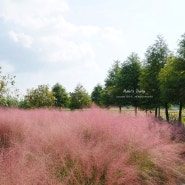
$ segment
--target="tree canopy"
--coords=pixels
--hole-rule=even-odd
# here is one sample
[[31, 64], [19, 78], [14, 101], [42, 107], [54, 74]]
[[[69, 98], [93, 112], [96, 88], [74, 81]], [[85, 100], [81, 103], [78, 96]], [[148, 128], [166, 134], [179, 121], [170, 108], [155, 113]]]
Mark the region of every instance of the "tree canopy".
[[52, 91], [55, 98], [55, 104], [53, 104], [57, 107], [61, 107], [65, 108], [63, 107], [68, 107], [69, 103], [69, 98], [68, 94], [63, 86], [58, 83], [57, 83], [52, 87]]
[[8, 74], [9, 75], [3, 75], [1, 66], [0, 69], [0, 105], [3, 106], [10, 106], [18, 104], [16, 103], [18, 95], [18, 90], [14, 88], [15, 82], [15, 76], [12, 76]]
[[86, 107], [89, 107], [91, 104], [91, 99], [89, 95], [85, 89], [81, 84], [78, 84], [75, 89], [74, 92], [70, 93], [70, 109], [82, 109]]
[[29, 89], [28, 88], [27, 93], [25, 97], [25, 101], [29, 104], [31, 108], [36, 108], [47, 107], [51, 107], [55, 104], [55, 100], [54, 93], [51, 91], [50, 91], [48, 86], [46, 85], [39, 85], [38, 87], [34, 89], [35, 88]]
[[158, 76], [160, 71], [164, 66], [166, 63], [167, 59], [169, 55], [169, 50], [167, 45], [163, 38], [160, 36], [158, 36], [157, 39], [153, 45], [149, 46], [145, 54], [144, 65], [142, 69], [142, 70], [140, 78], [140, 88], [144, 90], [148, 96], [149, 95], [153, 97], [152, 98], [145, 101], [146, 105], [145, 103], [146, 108], [150, 107], [151, 108], [156, 108], [156, 109], [161, 106], [160, 93], [161, 95], [159, 81]]
[[95, 103], [100, 106], [103, 105], [102, 99], [103, 93], [103, 86], [99, 84], [96, 85], [98, 86], [95, 86], [91, 94], [91, 100]]

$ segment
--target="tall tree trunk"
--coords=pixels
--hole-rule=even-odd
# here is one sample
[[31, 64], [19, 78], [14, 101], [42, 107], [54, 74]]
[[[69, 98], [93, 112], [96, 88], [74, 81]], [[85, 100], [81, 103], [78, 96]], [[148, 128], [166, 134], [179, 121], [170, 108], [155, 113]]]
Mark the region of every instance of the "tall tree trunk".
[[160, 118], [160, 106], [158, 109], [158, 118]]
[[179, 108], [179, 116], [178, 121], [179, 125], [181, 125], [182, 115], [182, 101], [180, 101]]
[[157, 106], [155, 109], [155, 118], [157, 118]]
[[137, 116], [137, 107], [135, 107], [135, 116]]
[[165, 109], [166, 121], [169, 122], [169, 118], [168, 109], [168, 105], [169, 104], [165, 103]]
[[119, 113], [121, 113], [122, 106], [120, 104], [119, 107]]

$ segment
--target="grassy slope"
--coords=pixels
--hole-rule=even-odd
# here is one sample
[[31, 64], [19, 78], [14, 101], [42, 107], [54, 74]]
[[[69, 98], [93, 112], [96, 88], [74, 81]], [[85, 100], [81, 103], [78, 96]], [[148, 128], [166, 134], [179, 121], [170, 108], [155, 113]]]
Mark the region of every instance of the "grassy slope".
[[169, 140], [171, 137], [169, 125], [165, 124], [159, 124], [149, 116], [147, 117], [143, 114], [138, 113], [137, 118], [131, 114], [116, 114], [95, 108], [89, 110], [72, 112], [68, 111], [61, 112], [53, 110], [37, 110], [25, 111], [9, 109], [5, 110], [0, 110], [0, 184], [5, 185], [60, 185], [133, 185], [137, 185], [178, 184], [178, 182], [185, 180], [185, 162], [180, 154], [185, 152], [185, 144]]

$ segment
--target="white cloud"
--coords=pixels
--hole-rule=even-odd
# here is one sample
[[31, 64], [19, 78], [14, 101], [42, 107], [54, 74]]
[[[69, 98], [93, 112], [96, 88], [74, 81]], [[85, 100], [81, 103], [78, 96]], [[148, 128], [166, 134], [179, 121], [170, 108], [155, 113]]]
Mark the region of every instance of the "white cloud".
[[15, 30], [9, 31], [8, 35], [14, 42], [22, 44], [23, 46], [27, 48], [31, 47], [34, 39], [34, 46], [35, 51], [40, 52], [41, 57], [43, 61], [55, 62], [66, 61], [78, 61], [88, 55], [89, 57], [94, 56], [93, 50], [91, 46], [87, 43], [87, 39], [97, 33], [99, 28], [95, 26], [79, 26], [71, 23], [65, 20], [63, 16], [64, 13], [69, 10], [69, 8], [65, 0], [34, 0], [30, 1], [26, 0], [24, 1], [2, 0], [0, 3], [2, 9], [0, 15], [8, 22], [13, 22], [15, 25]]
[[21, 43], [25, 48], [30, 48], [32, 44], [33, 40], [32, 37], [22, 32], [20, 33], [18, 33], [14, 31], [9, 31], [8, 36], [9, 34], [9, 36], [13, 41], [17, 43]]
[[106, 27], [105, 29], [104, 27], [103, 34], [103, 38], [104, 38], [111, 41], [116, 43], [121, 44], [123, 43], [123, 39], [124, 37], [123, 32], [119, 30], [112, 27]]
[[4, 61], [0, 61], [0, 65], [2, 73], [5, 74], [9, 74], [13, 72], [14, 70], [14, 66], [9, 63], [10, 62]]
[[92, 37], [98, 34], [101, 30], [98, 26], [92, 26], [88, 25], [90, 26], [86, 25], [88, 26], [79, 26], [78, 28], [78, 32], [87, 37]]
[[11, 21], [15, 23], [15, 24], [23, 27], [27, 27], [28, 25], [33, 28], [31, 29], [36, 29], [44, 27], [46, 25], [47, 27], [47, 22], [49, 21], [50, 17], [56, 17], [60, 16], [65, 12], [69, 10], [69, 8], [65, 0], [17, 0], [1, 0], [0, 4], [1, 14], [6, 21]]
[[[77, 81], [87, 85], [89, 90], [92, 85], [92, 83], [96, 78], [97, 82], [100, 78], [94, 74], [100, 73], [101, 79], [103, 73], [100, 69], [101, 63], [105, 63], [109, 65], [107, 61], [109, 57], [111, 62], [114, 58], [110, 58], [109, 51], [106, 47], [107, 41], [111, 43], [111, 49], [114, 48], [114, 44], [122, 48], [123, 42], [123, 33], [120, 31], [113, 27], [104, 27], [93, 25], [81, 25], [70, 22], [65, 19], [65, 14], [69, 9], [67, 2], [67, 0], [0, 0], [0, 16], [9, 27], [8, 34], [12, 41], [25, 47], [31, 50], [30, 52], [36, 52], [39, 57], [34, 60], [38, 62], [43, 61], [48, 65], [58, 65], [58, 69], [49, 71], [39, 69], [38, 72], [26, 74], [24, 73], [19, 73], [16, 78], [20, 88], [25, 87], [29, 88], [36, 84], [44, 84], [45, 81], [50, 84], [58, 81], [59, 78], [64, 79], [61, 83], [67, 86], [74, 87]], [[107, 58], [100, 57], [100, 55], [106, 55]], [[65, 66], [65, 71], [63, 71], [63, 66]], [[62, 74], [58, 71], [62, 69]], [[100, 44], [102, 47], [100, 50]], [[31, 83], [27, 83], [29, 80]]]
[[93, 48], [90, 43], [85, 40], [86, 39], [79, 41], [74, 39], [74, 37], [68, 38], [66, 38], [66, 39], [59, 35], [55, 35], [51, 34], [52, 35], [47, 35], [39, 38], [37, 41], [37, 45], [40, 45], [41, 51], [43, 54], [44, 52], [43, 59], [41, 60], [55, 63], [58, 62], [69, 62], [73, 63], [82, 62], [82, 59], [89, 58], [93, 59], [95, 58], [95, 54]]
[[14, 42], [21, 43], [23, 46], [28, 48], [32, 46], [33, 39], [34, 41], [34, 46], [36, 51], [40, 51], [40, 54], [43, 55], [44, 61], [48, 60], [53, 62], [64, 61], [80, 60], [86, 56], [92, 57], [96, 56], [93, 48], [89, 41], [89, 39], [93, 40], [93, 38], [100, 40], [103, 38], [116, 43], [123, 42], [119, 39], [123, 37], [122, 32], [111, 27], [103, 28], [92, 25], [76, 25], [65, 20], [64, 17], [64, 13], [69, 10], [66, 0], [31, 0], [33, 1], [25, 0], [26, 1], [21, 0], [17, 1], [9, 0], [1, 0], [0, 4], [2, 9], [0, 14], [3, 16], [6, 21], [13, 22], [16, 26], [14, 31], [9, 31], [9, 35], [13, 40]]

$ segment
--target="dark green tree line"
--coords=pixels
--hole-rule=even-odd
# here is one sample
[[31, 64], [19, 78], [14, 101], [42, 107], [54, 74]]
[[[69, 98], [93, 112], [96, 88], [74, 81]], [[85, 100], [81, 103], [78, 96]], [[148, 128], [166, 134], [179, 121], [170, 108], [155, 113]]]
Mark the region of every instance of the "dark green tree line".
[[[185, 38], [185, 33], [181, 38], [178, 43], [178, 47], [176, 55], [172, 55], [168, 48], [168, 46], [162, 36], [158, 36], [154, 44], [150, 45], [146, 51], [144, 60], [141, 61], [136, 53], [132, 53], [122, 64], [120, 61], [115, 61], [109, 71], [105, 80], [105, 85], [100, 87], [98, 86], [95, 87], [91, 95], [92, 100], [96, 103], [101, 106], [119, 106], [120, 111], [122, 106], [126, 105], [130, 105], [137, 106], [143, 109], [148, 110], [154, 109], [156, 117], [160, 117], [160, 108], [163, 107], [165, 108], [166, 120], [169, 121], [168, 108], [173, 104], [179, 104], [179, 122], [181, 122], [182, 116], [182, 109], [185, 104]], [[137, 91], [144, 92], [145, 98], [138, 99], [132, 97], [137, 97]], [[130, 98], [121, 98], [127, 96], [125, 95], [131, 95]]]
[[[179, 41], [178, 46], [177, 54], [176, 56], [172, 56], [168, 58], [167, 63], [164, 68], [160, 71], [159, 79], [162, 99], [165, 100], [166, 106], [170, 103], [175, 104], [179, 104], [179, 111], [178, 122], [181, 123], [182, 119], [182, 109], [184, 105], [185, 107], [185, 34], [181, 36], [181, 40]], [[169, 121], [168, 113], [166, 110], [166, 113], [167, 121]]]
[[161, 92], [160, 91], [158, 76], [160, 71], [164, 66], [167, 60], [169, 53], [168, 47], [166, 43], [162, 37], [158, 35], [157, 39], [153, 45], [149, 46], [145, 54], [144, 64], [140, 78], [140, 88], [144, 90], [145, 90], [148, 95], [152, 96], [152, 98], [147, 100], [148, 101], [146, 105], [149, 105], [149, 108], [155, 108], [155, 115], [157, 118], [157, 107], [159, 111], [162, 103], [160, 97]]

